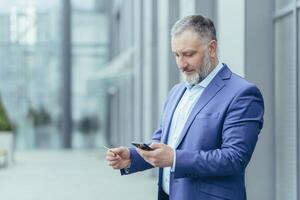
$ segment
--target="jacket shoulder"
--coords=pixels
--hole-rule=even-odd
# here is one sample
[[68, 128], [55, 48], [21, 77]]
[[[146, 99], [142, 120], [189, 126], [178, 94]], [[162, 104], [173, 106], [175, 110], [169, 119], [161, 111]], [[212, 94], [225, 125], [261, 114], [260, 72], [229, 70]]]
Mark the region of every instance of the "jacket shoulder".
[[234, 73], [232, 73], [230, 81], [229, 80], [227, 84], [236, 90], [236, 92], [241, 92], [247, 90], [253, 91], [254, 92], [261, 93], [258, 87], [253, 83], [238, 75]]

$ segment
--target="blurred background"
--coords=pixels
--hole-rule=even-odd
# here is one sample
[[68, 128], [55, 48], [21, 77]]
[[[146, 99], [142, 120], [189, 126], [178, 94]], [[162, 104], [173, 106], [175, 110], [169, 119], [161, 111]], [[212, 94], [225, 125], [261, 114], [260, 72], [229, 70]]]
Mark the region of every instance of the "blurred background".
[[[128, 177], [120, 177], [119, 172], [110, 169], [106, 166], [104, 145], [111, 147], [120, 145], [129, 146], [131, 141], [148, 141], [158, 125], [161, 111], [166, 96], [170, 88], [180, 81], [180, 75], [170, 48], [170, 30], [174, 22], [180, 18], [192, 14], [203, 14], [213, 19], [217, 30], [220, 61], [228, 64], [232, 71], [258, 85], [264, 96], [266, 109], [264, 126], [251, 162], [247, 168], [246, 181], [248, 200], [300, 200], [300, 126], [300, 0], [251, 0], [105, 0], [1, 0], [0, 5], [0, 194], [1, 200], [70, 199], [139, 199], [136, 195], [136, 190], [143, 194], [144, 200], [156, 198], [156, 173], [153, 171]], [[1, 119], [4, 124], [10, 121], [14, 128], [7, 126], [1, 129]]]

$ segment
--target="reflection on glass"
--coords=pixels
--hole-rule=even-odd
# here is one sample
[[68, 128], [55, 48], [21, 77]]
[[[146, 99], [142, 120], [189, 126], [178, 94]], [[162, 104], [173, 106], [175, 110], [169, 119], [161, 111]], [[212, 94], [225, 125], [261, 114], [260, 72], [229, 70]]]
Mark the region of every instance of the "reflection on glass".
[[276, 94], [275, 98], [276, 114], [276, 189], [276, 199], [282, 199], [297, 200], [297, 138], [296, 103], [297, 99], [296, 92], [296, 70], [293, 55], [294, 57], [294, 41], [290, 38], [293, 38], [293, 20], [292, 15], [289, 15], [275, 22], [275, 78], [275, 88]]
[[[0, 92], [6, 104], [9, 115], [17, 125], [17, 148], [61, 148], [61, 118], [62, 113], [61, 98], [62, 68], [61, 63], [62, 35], [62, 0], [49, 1], [39, 0], [16, 0], [14, 1], [1, 1], [0, 6], [0, 57], [1, 61], [0, 70]], [[91, 0], [87, 1], [73, 0], [72, 9], [72, 73], [72, 101], [74, 128], [74, 134], [73, 143], [74, 147], [93, 147], [102, 145], [100, 132], [104, 117], [102, 106], [104, 101], [101, 97], [101, 86], [89, 83], [96, 78], [95, 74], [107, 63], [108, 26], [105, 0], [101, 3]], [[91, 84], [98, 91], [90, 92], [89, 88]]]
[[17, 126], [16, 143], [16, 148], [56, 148], [60, 147], [60, 138], [58, 122], [61, 111], [59, 96], [61, 75], [60, 56], [61, 37], [60, 28], [60, 1], [57, 0], [49, 2], [38, 0], [18, 0], [14, 1], [2, 1], [0, 4], [0, 56], [1, 60], [0, 71], [0, 92], [6, 104], [9, 115]]

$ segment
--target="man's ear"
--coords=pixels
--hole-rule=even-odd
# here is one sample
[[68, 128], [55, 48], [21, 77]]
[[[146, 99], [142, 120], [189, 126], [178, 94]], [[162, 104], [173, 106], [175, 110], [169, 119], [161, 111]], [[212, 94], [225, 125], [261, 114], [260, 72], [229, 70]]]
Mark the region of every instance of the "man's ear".
[[210, 57], [215, 58], [217, 58], [217, 41], [215, 40], [211, 40], [208, 45], [208, 49]]

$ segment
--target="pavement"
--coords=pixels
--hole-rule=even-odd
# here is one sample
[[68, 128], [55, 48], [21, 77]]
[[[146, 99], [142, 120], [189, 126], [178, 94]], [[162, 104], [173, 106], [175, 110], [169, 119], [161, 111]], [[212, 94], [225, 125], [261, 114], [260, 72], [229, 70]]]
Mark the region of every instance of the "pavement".
[[105, 159], [105, 149], [97, 150], [41, 150], [16, 152], [14, 158], [15, 162], [11, 165], [5, 168], [0, 168], [0, 199], [3, 200], [122, 200], [155, 200], [157, 193], [157, 183], [156, 178], [152, 177], [149, 172], [142, 172], [127, 176], [120, 176], [119, 170], [114, 170], [107, 166]]

